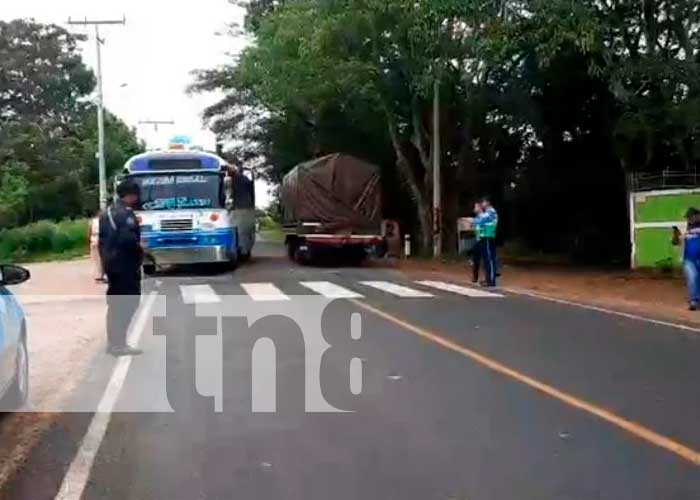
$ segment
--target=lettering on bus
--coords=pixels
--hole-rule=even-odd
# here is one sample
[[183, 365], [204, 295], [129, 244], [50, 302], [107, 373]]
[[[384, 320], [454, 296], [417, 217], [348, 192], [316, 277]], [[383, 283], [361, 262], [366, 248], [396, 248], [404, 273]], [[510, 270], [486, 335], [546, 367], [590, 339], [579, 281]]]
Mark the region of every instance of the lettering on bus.
[[141, 184], [142, 187], [158, 186], [180, 184], [202, 184], [207, 183], [207, 178], [202, 175], [183, 175], [173, 176], [163, 175], [161, 176], [147, 177], [142, 179]]
[[143, 203], [141, 208], [145, 210], [174, 209], [183, 208], [208, 208], [212, 206], [212, 200], [208, 198], [171, 197], [173, 198], [159, 198], [152, 201]]

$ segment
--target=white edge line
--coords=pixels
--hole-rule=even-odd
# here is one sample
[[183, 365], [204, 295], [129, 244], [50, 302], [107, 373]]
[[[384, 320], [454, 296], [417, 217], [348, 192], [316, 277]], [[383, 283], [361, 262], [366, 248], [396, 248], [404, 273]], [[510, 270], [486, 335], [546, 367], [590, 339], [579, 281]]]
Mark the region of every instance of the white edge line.
[[[55, 500], [79, 500], [82, 496], [91, 472], [94, 461], [111, 419], [111, 415], [126, 377], [133, 357], [127, 356], [118, 359], [107, 386], [78, 451], [71, 464], [56, 495]], [[158, 292], [152, 290], [143, 303], [130, 334], [129, 340], [133, 346], [138, 345]]]
[[661, 326], [669, 327], [700, 334], [700, 327], [693, 327], [688, 325], [661, 320], [625, 312], [609, 309], [602, 307], [582, 303], [553, 297], [517, 288], [501, 287], [500, 289], [511, 293], [530, 297], [557, 303], [581, 308], [635, 320], [649, 323]]

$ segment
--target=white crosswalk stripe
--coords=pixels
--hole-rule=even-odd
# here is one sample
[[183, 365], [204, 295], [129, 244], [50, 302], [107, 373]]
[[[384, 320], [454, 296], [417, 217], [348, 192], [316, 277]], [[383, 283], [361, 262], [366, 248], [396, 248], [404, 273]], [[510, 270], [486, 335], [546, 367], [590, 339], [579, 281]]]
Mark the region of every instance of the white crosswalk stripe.
[[417, 284], [428, 287], [461, 295], [476, 298], [503, 298], [504, 296], [500, 294], [477, 289], [472, 287], [461, 286], [445, 282], [425, 280], [426, 281], [416, 281]]
[[254, 302], [255, 301], [265, 302], [270, 301], [286, 301], [291, 299], [272, 283], [241, 283], [241, 286]]
[[434, 295], [427, 292], [414, 289], [401, 285], [385, 281], [362, 281], [361, 284], [370, 287], [404, 298], [424, 298], [433, 297]]
[[180, 288], [181, 293], [184, 303], [191, 304], [217, 303], [222, 301], [220, 298], [209, 284], [201, 284], [199, 285], [181, 285]]
[[302, 286], [311, 290], [327, 298], [334, 299], [340, 299], [363, 298], [363, 295], [328, 281], [320, 281], [316, 282], [299, 282]]

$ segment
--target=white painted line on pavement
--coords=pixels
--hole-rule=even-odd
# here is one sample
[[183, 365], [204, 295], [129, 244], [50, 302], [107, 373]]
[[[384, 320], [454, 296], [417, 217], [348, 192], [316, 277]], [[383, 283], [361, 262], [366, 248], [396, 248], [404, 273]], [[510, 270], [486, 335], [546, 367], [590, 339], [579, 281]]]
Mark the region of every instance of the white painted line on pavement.
[[199, 285], [181, 285], [180, 288], [184, 303], [189, 304], [208, 304], [221, 302], [220, 298], [209, 284], [201, 284]]
[[286, 301], [291, 299], [272, 283], [241, 283], [241, 286], [250, 297], [254, 301], [266, 302], [273, 301]]
[[363, 295], [328, 281], [319, 281], [315, 282], [299, 282], [302, 286], [311, 290], [327, 298], [334, 299], [340, 299], [363, 298]]
[[[80, 500], [89, 479], [93, 464], [111, 419], [111, 415], [120, 393], [128, 372], [132, 359], [131, 355], [118, 358], [111, 377], [77, 453], [70, 465], [57, 494], [54, 500]], [[145, 328], [158, 292], [152, 291], [141, 305], [131, 329], [128, 340], [130, 345], [137, 346]]]
[[434, 297], [434, 295], [430, 293], [414, 289], [404, 286], [384, 281], [362, 281], [361, 284], [404, 298], [423, 298]]
[[678, 323], [671, 322], [634, 314], [582, 303], [553, 297], [517, 288], [501, 287], [502, 290], [512, 293], [561, 304], [585, 309], [626, 318], [658, 325], [682, 330], [695, 333], [700, 333], [700, 328]]
[[461, 286], [445, 282], [425, 280], [426, 281], [416, 281], [417, 284], [465, 296], [476, 298], [503, 298], [504, 296], [500, 294], [489, 292], [470, 287]]

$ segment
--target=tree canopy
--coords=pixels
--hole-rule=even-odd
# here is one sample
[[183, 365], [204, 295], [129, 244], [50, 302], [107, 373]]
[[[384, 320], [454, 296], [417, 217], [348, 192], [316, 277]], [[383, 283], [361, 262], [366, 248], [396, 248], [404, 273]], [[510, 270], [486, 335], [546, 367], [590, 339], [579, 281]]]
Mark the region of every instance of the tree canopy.
[[403, 190], [394, 193], [388, 206], [426, 244], [432, 236], [432, 164], [433, 138], [432, 99], [436, 81], [439, 89], [444, 232], [447, 247], [453, 246], [455, 218], [468, 212], [470, 199], [489, 192], [508, 215], [504, 217], [505, 233], [541, 250], [561, 251], [607, 259], [626, 254], [626, 175], [633, 171], [695, 170], [699, 161], [700, 4], [686, 0], [491, 0], [255, 0], [248, 2], [246, 25], [256, 41], [226, 66], [198, 72], [193, 91], [223, 91], [225, 97], [206, 111], [205, 117], [219, 134], [237, 140], [241, 160], [267, 164], [267, 176], [276, 181], [296, 162], [336, 150], [351, 153], [381, 164], [388, 179], [400, 179]]
[[[0, 228], [44, 218], [60, 219], [84, 214], [97, 209], [97, 172], [95, 156], [97, 139], [95, 107], [88, 99], [95, 85], [94, 75], [83, 62], [76, 44], [82, 39], [57, 26], [41, 24], [27, 19], [0, 23], [0, 169]], [[106, 153], [108, 172], [113, 173], [132, 155], [142, 150], [142, 146], [128, 127], [108, 111], [105, 118], [106, 139]]]

